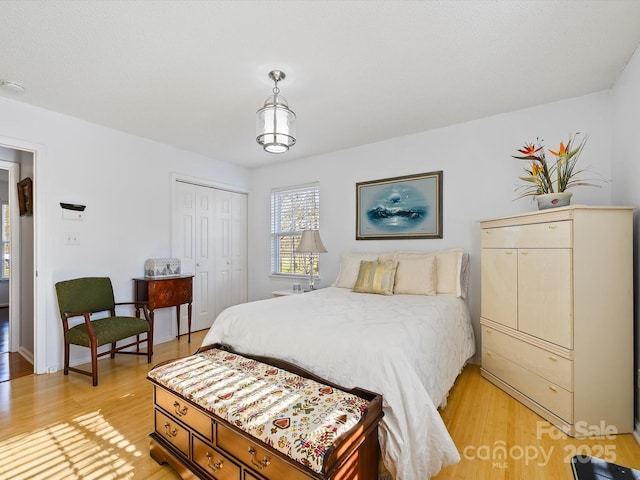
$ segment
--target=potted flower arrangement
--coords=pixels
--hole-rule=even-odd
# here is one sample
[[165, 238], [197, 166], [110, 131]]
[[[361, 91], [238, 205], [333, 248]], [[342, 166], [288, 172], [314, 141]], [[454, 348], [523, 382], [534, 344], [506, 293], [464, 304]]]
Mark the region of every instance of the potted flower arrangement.
[[539, 209], [549, 208], [569, 205], [572, 193], [565, 191], [571, 187], [580, 186], [599, 186], [577, 178], [575, 178], [586, 170], [576, 169], [576, 164], [585, 145], [588, 137], [583, 138], [579, 144], [575, 145], [577, 133], [570, 136], [566, 144], [561, 142], [557, 151], [547, 149], [555, 158], [553, 162], [547, 162], [545, 154], [545, 148], [541, 141], [537, 139], [537, 144], [527, 143], [517, 151], [522, 155], [513, 155], [513, 158], [530, 162], [525, 169], [527, 175], [518, 178], [527, 184], [519, 186], [516, 190], [521, 192], [517, 199], [532, 196], [536, 198]]

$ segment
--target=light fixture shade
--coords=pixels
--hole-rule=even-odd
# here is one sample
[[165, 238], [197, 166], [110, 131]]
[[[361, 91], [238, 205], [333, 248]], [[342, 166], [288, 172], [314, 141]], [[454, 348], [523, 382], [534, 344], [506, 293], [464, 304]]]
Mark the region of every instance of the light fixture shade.
[[278, 81], [282, 80], [286, 77], [284, 73], [278, 70], [270, 72], [269, 77], [275, 82], [275, 86], [273, 90], [273, 95], [266, 100], [263, 107], [257, 112], [256, 125], [256, 130], [257, 134], [256, 141], [263, 146], [264, 150], [270, 153], [283, 153], [296, 143], [295, 121], [296, 117], [295, 113], [289, 108], [288, 103], [285, 98], [279, 95]]
[[323, 253], [327, 252], [327, 251], [323, 244], [318, 230], [304, 230], [302, 234], [301, 239], [296, 249], [296, 253]]

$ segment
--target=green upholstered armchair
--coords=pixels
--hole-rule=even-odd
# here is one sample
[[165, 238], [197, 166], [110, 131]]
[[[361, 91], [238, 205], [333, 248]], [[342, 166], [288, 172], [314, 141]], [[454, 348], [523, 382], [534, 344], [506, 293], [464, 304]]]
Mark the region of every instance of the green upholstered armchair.
[[[97, 363], [98, 357], [109, 354], [113, 359], [116, 352], [140, 355], [146, 355], [148, 363], [151, 362], [153, 351], [153, 323], [148, 314], [146, 302], [127, 302], [115, 303], [111, 280], [107, 277], [86, 277], [59, 282], [55, 284], [64, 335], [64, 374], [68, 375], [69, 370], [91, 376], [95, 387], [98, 383], [98, 374]], [[91, 348], [91, 372], [75, 368], [69, 367], [69, 352], [71, 344]], [[116, 306], [131, 304], [143, 309], [144, 318], [128, 316], [116, 316]], [[116, 342], [135, 336], [135, 341], [116, 347]], [[84, 321], [71, 326], [69, 320], [73, 317], [84, 317]], [[111, 343], [111, 349], [98, 354], [98, 347]], [[92, 319], [93, 314], [108, 312], [108, 316], [103, 315], [98, 318]], [[140, 352], [140, 343], [147, 343], [146, 352]], [[121, 351], [136, 345], [135, 351]], [[147, 333], [142, 339], [139, 335]]]

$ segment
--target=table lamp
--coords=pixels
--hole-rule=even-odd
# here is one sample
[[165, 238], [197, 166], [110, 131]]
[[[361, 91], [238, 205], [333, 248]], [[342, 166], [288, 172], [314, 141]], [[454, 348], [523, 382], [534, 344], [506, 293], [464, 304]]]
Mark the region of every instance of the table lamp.
[[314, 291], [313, 264], [314, 254], [325, 253], [327, 251], [323, 244], [318, 230], [303, 230], [301, 238], [296, 249], [296, 253], [301, 253], [308, 254], [309, 258], [309, 289]]

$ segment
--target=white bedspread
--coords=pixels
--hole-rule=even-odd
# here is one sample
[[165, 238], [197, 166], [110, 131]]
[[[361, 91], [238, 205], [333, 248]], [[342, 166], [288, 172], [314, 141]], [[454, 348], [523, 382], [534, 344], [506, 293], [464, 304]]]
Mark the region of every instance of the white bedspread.
[[229, 308], [219, 315], [203, 341], [203, 346], [218, 342], [230, 345], [239, 352], [270, 356], [290, 361], [328, 380], [349, 388], [357, 386], [382, 394], [384, 415], [378, 431], [384, 463], [397, 480], [424, 480], [436, 474], [442, 467], [459, 461], [459, 454], [437, 410], [446, 399], [448, 392], [465, 363], [474, 353], [475, 345], [467, 306], [462, 299], [451, 296], [394, 295], [390, 296], [354, 293], [347, 289], [331, 287], [307, 293], [247, 303]]

